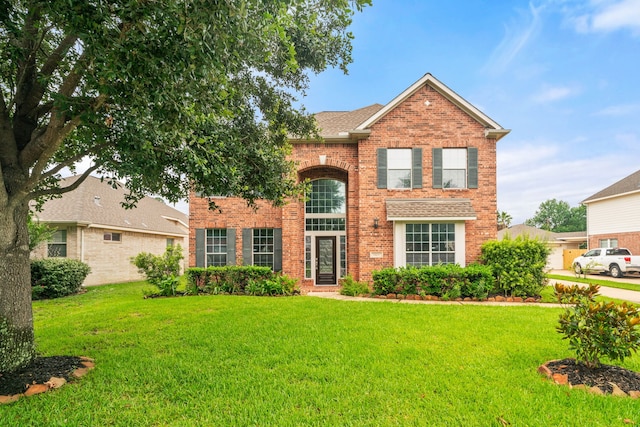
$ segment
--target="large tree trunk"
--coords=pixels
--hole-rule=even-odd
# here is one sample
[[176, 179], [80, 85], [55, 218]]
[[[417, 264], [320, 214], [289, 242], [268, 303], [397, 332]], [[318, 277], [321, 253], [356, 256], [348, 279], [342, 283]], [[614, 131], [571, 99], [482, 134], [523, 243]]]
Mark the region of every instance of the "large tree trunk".
[[29, 213], [28, 202], [18, 203], [8, 203], [0, 208], [0, 372], [6, 372], [28, 364], [35, 356], [35, 349], [31, 300], [30, 271], [27, 219]]

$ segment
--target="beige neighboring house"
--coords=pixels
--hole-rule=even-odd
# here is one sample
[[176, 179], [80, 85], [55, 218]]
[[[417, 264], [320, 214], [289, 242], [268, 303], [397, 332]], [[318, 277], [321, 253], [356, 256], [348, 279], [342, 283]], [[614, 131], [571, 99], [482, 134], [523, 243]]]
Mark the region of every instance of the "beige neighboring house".
[[589, 244], [589, 248], [606, 247], [623, 247], [630, 250], [632, 254], [640, 254], [640, 169], [632, 174], [620, 180], [582, 201], [587, 208], [587, 229]]
[[[537, 238], [547, 243], [551, 251], [548, 257], [547, 265], [547, 269], [560, 270], [566, 266], [566, 262], [564, 254], [566, 250], [577, 250], [588, 241], [586, 232], [565, 232], [557, 233], [522, 224], [519, 224], [508, 228], [498, 231], [498, 240], [503, 240], [508, 234], [513, 240], [518, 236], [527, 236], [530, 238]], [[576, 256], [575, 253], [570, 256], [569, 262]]]
[[[41, 245], [33, 251], [32, 258], [55, 257], [67, 257], [81, 260], [92, 268], [83, 285], [95, 285], [139, 280], [144, 278], [131, 263], [131, 258], [143, 251], [159, 255], [163, 253], [168, 245], [182, 245], [186, 261], [188, 246], [188, 216], [158, 200], [148, 197], [139, 201], [135, 209], [124, 209], [121, 204], [127, 191], [124, 187], [114, 189], [106, 182], [101, 182], [100, 178], [90, 176], [77, 189], [45, 203], [42, 212], [36, 213], [37, 218], [57, 230], [50, 242]], [[79, 178], [75, 176], [63, 180], [60, 186], [67, 186]]]

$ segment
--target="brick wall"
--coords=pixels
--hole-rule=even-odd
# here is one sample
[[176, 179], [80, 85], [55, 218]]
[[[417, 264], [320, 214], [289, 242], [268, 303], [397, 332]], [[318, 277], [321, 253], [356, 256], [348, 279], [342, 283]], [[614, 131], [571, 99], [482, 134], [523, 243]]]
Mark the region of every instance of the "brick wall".
[[[391, 198], [465, 198], [470, 200], [477, 215], [477, 221], [466, 221], [466, 264], [477, 260], [482, 242], [497, 237], [496, 214], [497, 209], [496, 190], [496, 141], [484, 137], [484, 127], [429, 86], [424, 86], [372, 126], [370, 136], [355, 143], [295, 143], [291, 158], [296, 161], [300, 179], [334, 178], [347, 183], [347, 271], [357, 280], [370, 280], [372, 270], [393, 266], [393, 237], [392, 222], [386, 220], [385, 200]], [[299, 279], [304, 278], [304, 203], [295, 201], [282, 208], [273, 208], [263, 202], [256, 211], [246, 207], [246, 203], [237, 199], [215, 199], [223, 213], [207, 210], [207, 200], [191, 196], [190, 203], [190, 223], [189, 266], [195, 266], [195, 228], [236, 228], [237, 248], [241, 247], [241, 227], [281, 227], [283, 231], [283, 272]], [[376, 151], [378, 147], [391, 148], [423, 147], [423, 188], [410, 190], [377, 189]], [[478, 147], [478, 189], [432, 189], [432, 148], [463, 148]], [[371, 258], [371, 252], [382, 252], [382, 258]], [[380, 228], [374, 229], [373, 224], [377, 217]], [[311, 286], [313, 281], [302, 281], [303, 286]], [[242, 255], [237, 251], [239, 264]]]
[[618, 239], [618, 247], [623, 247], [628, 249], [634, 255], [640, 255], [640, 232], [627, 232], [625, 233], [614, 233], [598, 235], [593, 235], [589, 236], [589, 248], [595, 248], [600, 247], [600, 239]]

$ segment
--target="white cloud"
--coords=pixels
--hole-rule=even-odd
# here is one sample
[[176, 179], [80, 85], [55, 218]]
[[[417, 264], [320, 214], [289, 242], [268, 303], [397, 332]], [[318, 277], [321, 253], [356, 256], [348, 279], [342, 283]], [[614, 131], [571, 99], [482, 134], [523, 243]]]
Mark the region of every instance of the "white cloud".
[[545, 103], [557, 101], [563, 99], [574, 96], [580, 92], [579, 89], [566, 86], [551, 86], [545, 85], [542, 90], [533, 96], [532, 99], [537, 103]]
[[505, 25], [505, 34], [499, 45], [495, 48], [487, 64], [485, 64], [484, 69], [493, 73], [498, 73], [503, 72], [527, 45], [537, 32], [541, 25], [540, 16], [540, 11], [545, 6], [535, 7], [531, 2], [527, 13], [523, 13], [522, 21], [529, 21], [527, 22], [516, 22], [510, 25]]
[[624, 104], [622, 105], [615, 105], [606, 107], [594, 113], [594, 115], [599, 116], [625, 116], [633, 114], [637, 114], [640, 110], [640, 104]]
[[634, 35], [640, 35], [640, 0], [618, 0], [614, 1], [608, 0], [592, 0], [585, 8], [583, 5], [580, 11], [566, 9], [567, 19], [573, 26], [576, 31], [581, 33], [596, 32], [610, 32], [625, 29], [631, 30]]

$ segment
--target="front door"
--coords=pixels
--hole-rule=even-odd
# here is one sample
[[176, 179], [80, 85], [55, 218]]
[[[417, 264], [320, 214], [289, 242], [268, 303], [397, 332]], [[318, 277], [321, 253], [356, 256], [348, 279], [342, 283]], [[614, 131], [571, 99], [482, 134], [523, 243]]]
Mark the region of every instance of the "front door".
[[316, 285], [333, 285], [337, 284], [336, 249], [336, 236], [316, 236], [316, 253], [317, 257], [316, 262]]

